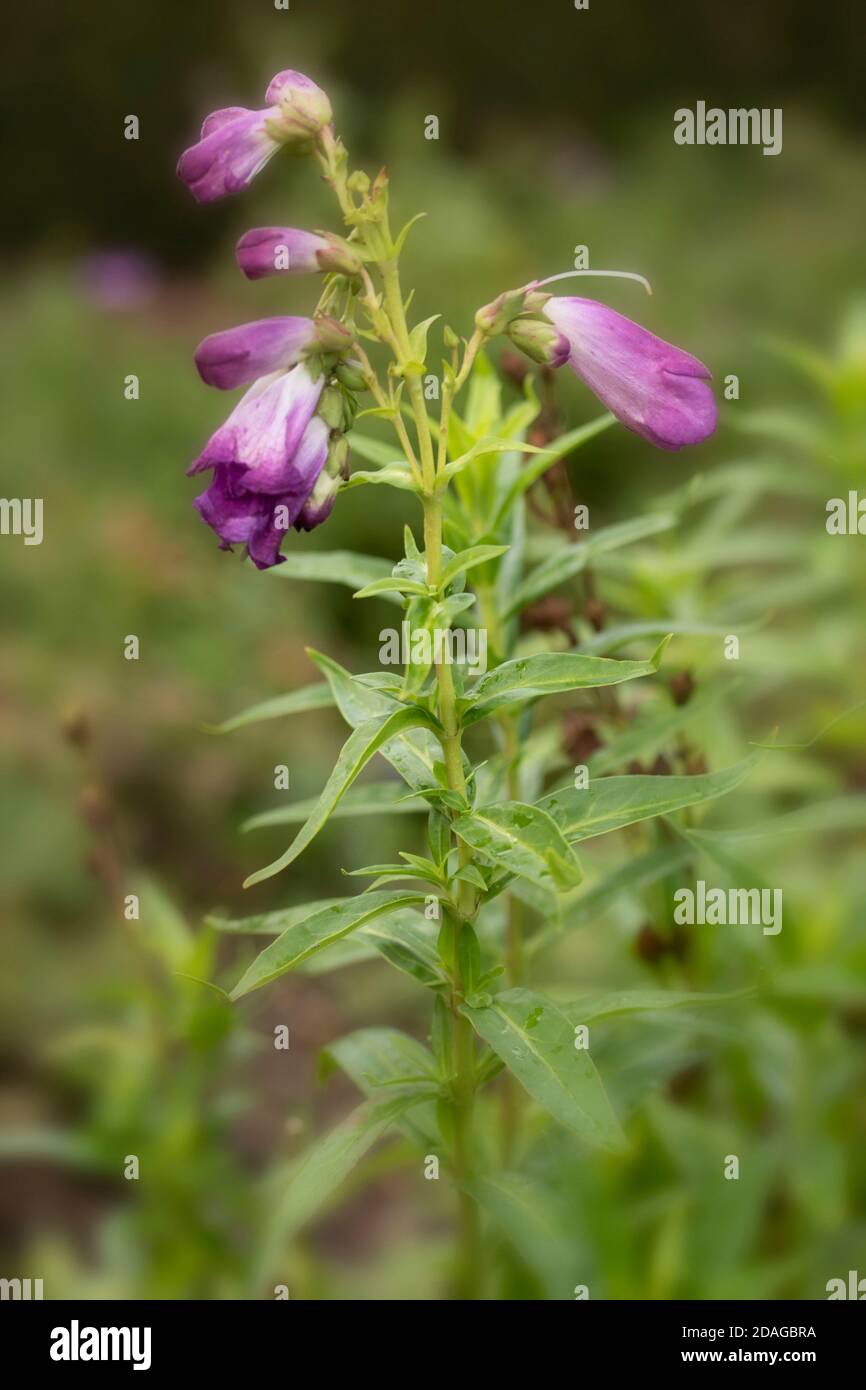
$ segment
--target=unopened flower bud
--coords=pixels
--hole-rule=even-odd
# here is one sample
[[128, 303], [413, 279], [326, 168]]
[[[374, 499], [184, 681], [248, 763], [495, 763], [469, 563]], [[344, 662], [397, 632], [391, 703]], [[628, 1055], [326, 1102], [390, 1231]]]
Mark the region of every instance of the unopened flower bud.
[[504, 292], [493, 301], [478, 310], [475, 317], [476, 327], [488, 336], [494, 336], [505, 331], [512, 319], [522, 312], [524, 299], [523, 292]]
[[328, 386], [322, 392], [318, 406], [317, 413], [325, 422], [331, 430], [339, 430], [343, 428], [345, 415], [344, 408], [344, 394], [338, 387]]
[[269, 132], [282, 142], [298, 146], [308, 146], [323, 128], [332, 121], [332, 109], [328, 96], [311, 79], [296, 71], [287, 70], [274, 77], [267, 90], [266, 100], [270, 105], [278, 108], [278, 113], [268, 122]]
[[348, 329], [336, 319], [322, 317], [315, 320], [315, 347], [319, 352], [340, 354], [346, 352], [352, 343], [352, 336]]
[[553, 367], [561, 367], [569, 358], [569, 344], [567, 338], [549, 322], [543, 319], [518, 318], [511, 322], [506, 330], [513, 343], [533, 361]]
[[334, 375], [338, 381], [350, 391], [360, 391], [369, 389], [367, 380], [358, 366], [348, 362], [340, 362], [335, 369]]

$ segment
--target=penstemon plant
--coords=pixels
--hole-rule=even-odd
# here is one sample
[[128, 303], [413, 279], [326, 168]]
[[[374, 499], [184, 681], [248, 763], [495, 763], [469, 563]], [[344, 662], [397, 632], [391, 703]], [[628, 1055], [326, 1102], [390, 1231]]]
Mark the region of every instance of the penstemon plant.
[[[562, 767], [556, 726], [534, 723], [539, 702], [562, 693], [607, 688], [654, 675], [666, 641], [644, 660], [602, 656], [630, 638], [595, 640], [592, 652], [576, 651], [576, 639], [522, 632], [520, 616], [606, 553], [653, 535], [672, 522], [658, 513], [580, 537], [547, 536], [534, 550], [527, 536], [526, 494], [552, 467], [617, 420], [661, 450], [699, 443], [715, 429], [715, 402], [702, 363], [599, 302], [550, 293], [558, 275], [503, 292], [479, 310], [465, 340], [446, 325], [441, 378], [428, 371], [428, 340], [437, 316], [413, 324], [399, 264], [414, 218], [395, 236], [390, 224], [388, 178], [351, 171], [325, 92], [301, 74], [287, 70], [271, 81], [263, 110], [232, 108], [208, 116], [200, 141], [180, 159], [178, 174], [202, 203], [241, 191], [283, 145], [317, 163], [340, 208], [341, 232], [258, 227], [241, 237], [236, 256], [245, 276], [320, 274], [323, 288], [311, 317], [274, 317], [215, 334], [199, 345], [195, 364], [207, 385], [248, 390], [189, 471], [212, 474], [195, 506], [225, 549], [241, 543], [257, 567], [342, 583], [403, 610], [393, 666], [354, 676], [325, 655], [310, 653], [326, 681], [254, 708], [231, 725], [334, 704], [352, 730], [316, 804], [260, 819], [301, 825], [285, 853], [247, 880], [252, 885], [288, 869], [333, 814], [426, 811], [426, 851], [353, 870], [373, 882], [362, 892], [223, 925], [274, 937], [232, 991], [237, 999], [315, 958], [321, 968], [378, 953], [429, 991], [433, 1008], [428, 1047], [396, 1029], [366, 1029], [332, 1043], [328, 1055], [366, 1094], [360, 1108], [292, 1165], [257, 1273], [270, 1272], [286, 1240], [315, 1215], [342, 1179], [386, 1131], [396, 1128], [454, 1180], [459, 1211], [458, 1297], [481, 1298], [490, 1287], [484, 1196], [496, 1174], [516, 1170], [544, 1114], [589, 1145], [615, 1152], [624, 1144], [621, 1128], [585, 1040], [587, 1021], [605, 1009], [552, 1001], [528, 983], [535, 950], [581, 901], [577, 842], [660, 816], [670, 816], [731, 790], [746, 775], [750, 760], [712, 774], [592, 776]], [[395, 566], [343, 552], [304, 557], [280, 554], [289, 529], [310, 530], [327, 520], [338, 494], [362, 487], [395, 487], [417, 498], [423, 517], [423, 541], [407, 526]], [[500, 384], [484, 349], [499, 336], [548, 370], [570, 366], [608, 409], [600, 418], [534, 445], [526, 437], [541, 408], [529, 374], [520, 403], [502, 411]], [[351, 786], [377, 753], [402, 779]], [[365, 415], [388, 421], [399, 452], [354, 428]], [[349, 447], [371, 467], [349, 474]], [[358, 413], [362, 392], [374, 403]]]

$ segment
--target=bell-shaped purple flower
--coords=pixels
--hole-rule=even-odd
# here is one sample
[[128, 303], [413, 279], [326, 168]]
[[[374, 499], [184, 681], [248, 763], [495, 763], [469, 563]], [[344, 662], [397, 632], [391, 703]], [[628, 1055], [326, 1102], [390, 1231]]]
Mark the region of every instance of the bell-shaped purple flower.
[[251, 491], [273, 495], [301, 489], [306, 495], [324, 461], [327, 452], [328, 430], [323, 420], [311, 424], [323, 387], [323, 377], [313, 378], [305, 365], [299, 365], [291, 370], [258, 380], [248, 390], [224, 423], [213, 435], [189, 471], [195, 473], [218, 465], [231, 468], [233, 480]]
[[717, 416], [715, 400], [709, 386], [710, 372], [697, 358], [664, 341], [621, 314], [596, 301], [574, 297], [550, 297], [542, 311], [569, 342], [568, 364], [612, 413], [629, 428], [659, 448], [674, 450], [703, 441], [714, 432]]
[[286, 316], [259, 320], [211, 335], [198, 346], [195, 353], [196, 366], [204, 383], [223, 389], [232, 389], [249, 383], [276, 371], [287, 369], [299, 361], [302, 354], [317, 338], [317, 325], [309, 318]]
[[337, 485], [319, 482], [334, 449], [330, 426], [316, 413], [325, 379], [313, 378], [305, 364], [255, 381], [188, 471], [191, 475], [212, 468], [214, 481], [194, 502], [203, 520], [218, 534], [222, 549], [237, 543], [244, 543], [258, 568], [267, 568], [281, 562], [280, 548], [288, 528], [310, 529], [325, 519], [332, 507]]
[[326, 94], [303, 74], [287, 71], [274, 78], [268, 88], [265, 108], [256, 110], [240, 107], [224, 108], [209, 115], [203, 124], [199, 141], [181, 155], [177, 168], [178, 175], [200, 203], [210, 202], [245, 189], [281, 145], [287, 144], [302, 150], [310, 147], [317, 134], [331, 120], [331, 108]]
[[347, 274], [356, 274], [361, 264], [337, 238], [287, 227], [252, 228], [237, 242], [236, 257], [240, 268], [248, 279], [254, 280], [277, 274], [301, 274], [315, 272], [340, 271]]

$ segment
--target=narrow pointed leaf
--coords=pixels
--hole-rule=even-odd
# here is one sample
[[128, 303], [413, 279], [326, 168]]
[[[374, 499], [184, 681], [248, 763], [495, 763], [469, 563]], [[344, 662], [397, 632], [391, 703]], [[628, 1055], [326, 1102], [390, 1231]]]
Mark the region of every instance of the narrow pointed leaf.
[[470, 724], [509, 704], [573, 690], [609, 686], [653, 674], [658, 670], [667, 642], [666, 638], [648, 661], [621, 661], [589, 656], [573, 652], [544, 654], [505, 662], [481, 678], [468, 696], [469, 705], [463, 717], [464, 724]]
[[444, 567], [440, 582], [440, 589], [444, 590], [459, 575], [474, 567], [501, 556], [508, 550], [508, 546], [502, 545], [478, 545], [463, 551], [454, 556]]
[[[413, 814], [430, 809], [422, 798], [407, 797], [403, 783], [395, 780], [391, 782], [369, 783], [350, 789], [343, 797], [331, 813], [331, 819], [387, 814]], [[316, 807], [319, 798], [309, 798], [258, 814], [243, 823], [240, 829], [244, 832], [279, 825], [296, 824], [304, 822]]]
[[457, 819], [454, 825], [455, 833], [475, 850], [506, 870], [540, 887], [547, 893], [554, 894], [576, 885], [581, 877], [580, 867], [572, 850], [553, 818], [537, 807], [513, 801], [478, 809]]
[[580, 572], [600, 555], [625, 545], [631, 544], [671, 529], [676, 523], [676, 516], [671, 513], [658, 513], [614, 525], [600, 530], [581, 542], [563, 547], [543, 562], [528, 576], [511, 597], [504, 616], [508, 616], [519, 611]]
[[289, 715], [333, 706], [335, 702], [327, 683], [316, 683], [256, 704], [215, 726], [209, 726], [209, 733], [224, 734], [246, 726]]
[[[368, 719], [384, 717], [395, 709], [404, 708], [394, 696], [378, 690], [354, 677], [331, 658], [308, 648], [308, 655], [322, 671], [328, 681], [341, 714], [349, 725], [355, 728]], [[437, 739], [426, 729], [420, 727], [403, 732], [392, 739], [382, 754], [414, 791], [422, 791], [438, 786], [434, 766], [441, 758], [441, 750]]]
[[320, 830], [343, 795], [377, 751], [393, 737], [407, 729], [431, 724], [430, 717], [414, 707], [398, 707], [383, 722], [378, 719], [369, 720], [354, 730], [342, 749], [336, 765], [313, 811], [287, 850], [274, 862], [250, 876], [244, 886], [250, 886], [271, 877], [292, 863]]
[[754, 753], [733, 766], [717, 772], [691, 776], [671, 776], [641, 775], [603, 778], [591, 781], [588, 787], [577, 790], [573, 786], [547, 794], [539, 803], [556, 821], [568, 841], [574, 842], [590, 838], [659, 815], [663, 815], [725, 795], [739, 785], [755, 766], [760, 754]]
[[423, 900], [424, 894], [394, 891], [364, 894], [332, 904], [289, 926], [278, 939], [265, 948], [247, 970], [231, 994], [232, 999], [237, 999], [290, 971], [311, 956], [381, 915]]
[[480, 1009], [464, 1006], [462, 1012], [469, 1018], [479, 1035], [497, 1054], [533, 1098], [562, 1124], [593, 1146], [613, 1151], [623, 1148], [624, 1138], [594, 1064], [586, 1048], [576, 1048], [574, 1028], [568, 1018], [546, 998], [526, 989], [510, 989], [495, 997], [487, 1008]]
[[284, 579], [303, 580], [336, 583], [355, 589], [373, 581], [390, 575], [392, 566], [388, 560], [341, 550], [337, 551], [315, 551], [303, 552], [293, 551], [283, 557], [283, 563], [276, 566], [269, 572]]

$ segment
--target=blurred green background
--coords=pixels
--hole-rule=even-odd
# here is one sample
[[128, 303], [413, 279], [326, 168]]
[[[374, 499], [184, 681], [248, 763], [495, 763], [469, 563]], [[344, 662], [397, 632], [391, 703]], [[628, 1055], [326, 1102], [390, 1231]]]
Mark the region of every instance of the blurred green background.
[[[244, 197], [199, 209], [173, 174], [205, 113], [224, 104], [256, 104], [274, 72], [295, 66], [326, 87], [355, 165], [389, 166], [395, 224], [425, 210], [403, 262], [420, 317], [440, 311], [460, 332], [500, 289], [571, 267], [576, 244], [587, 244], [593, 265], [641, 271], [655, 290], [594, 280], [572, 290], [602, 297], [741, 384], [711, 443], [680, 456], [661, 455], [624, 430], [609, 431], [574, 459], [570, 484], [598, 526], [626, 519], [702, 474], [705, 485], [674, 536], [597, 574], [597, 595], [620, 620], [676, 616], [757, 624], [744, 645], [740, 684], [690, 732], [693, 749], [716, 767], [779, 724], [782, 742], [806, 742], [864, 698], [864, 539], [826, 536], [825, 500], [863, 485], [866, 411], [864, 37], [855, 6], [794, 0], [750, 6], [614, 3], [524, 5], [293, 0], [288, 12], [226, 0], [120, 7], [94, 4], [20, 8], [7, 21], [3, 64], [4, 208], [0, 222], [4, 496], [45, 498], [44, 544], [3, 536], [2, 793], [4, 901], [0, 1115], [8, 1135], [0, 1201], [1, 1273], [44, 1275], [47, 1295], [246, 1297], [245, 1256], [264, 1217], [254, 1178], [346, 1106], [349, 1083], [315, 1084], [316, 1051], [348, 1027], [388, 1021], [420, 1034], [426, 1026], [413, 988], [382, 965], [284, 983], [228, 1018], [217, 998], [177, 973], [235, 980], [243, 954], [200, 936], [202, 915], [219, 905], [236, 915], [341, 892], [340, 867], [389, 858], [408, 822], [336, 821], [284, 879], [242, 894], [240, 882], [281, 846], [281, 832], [237, 833], [243, 818], [274, 803], [273, 765], [288, 762], [296, 797], [319, 791], [343, 734], [330, 710], [217, 738], [203, 729], [255, 701], [316, 679], [303, 648], [324, 649], [353, 670], [373, 667], [382, 612], [346, 591], [287, 582], [220, 553], [189, 505], [197, 486], [183, 471], [229, 406], [197, 380], [191, 351], [207, 332], [274, 312], [306, 312], [316, 291], [302, 282], [244, 284], [231, 258], [234, 240], [253, 224], [336, 225], [312, 165], [278, 157]], [[802, 811], [792, 833], [736, 848], [792, 905], [787, 931], [733, 974], [723, 949], [702, 964], [701, 988], [772, 980], [772, 1000], [753, 1003], [739, 1026], [653, 1039], [663, 1053], [627, 1170], [562, 1159], [600, 1297], [822, 1297], [826, 1279], [866, 1266], [864, 1211], [866, 953], [861, 799], [866, 787], [862, 710], [803, 750], [772, 754], [751, 799], [728, 809], [729, 827]], [[328, 1298], [441, 1297], [451, 1214], [446, 1196], [387, 1162], [290, 1258], [293, 1287]], [[653, 902], [633, 900], [576, 942], [561, 967], [582, 986], [646, 983], [657, 968], [633, 949]], [[784, 152], [674, 145], [673, 111], [697, 102], [784, 108]], [[724, 1117], [761, 1160], [735, 1232], [715, 1230], [694, 1160]], [[289, 544], [394, 556], [411, 504], [369, 489], [349, 492], [324, 530]], [[161, 886], [159, 939], [147, 941], [105, 905], [116, 865]], [[719, 643], [678, 642], [670, 658], [703, 686], [727, 680]], [[598, 413], [580, 384], [558, 380], [558, 406], [569, 427]], [[291, 1020], [292, 1052], [273, 1053], [272, 1027]], [[124, 1181], [123, 1157], [139, 1153], [150, 1180]], [[122, 659], [126, 634], [139, 636], [140, 661]], [[140, 400], [123, 398], [127, 374], [140, 377]], [[439, 116], [440, 140], [424, 140], [426, 115]], [[140, 117], [140, 139], [123, 139], [127, 115]]]

